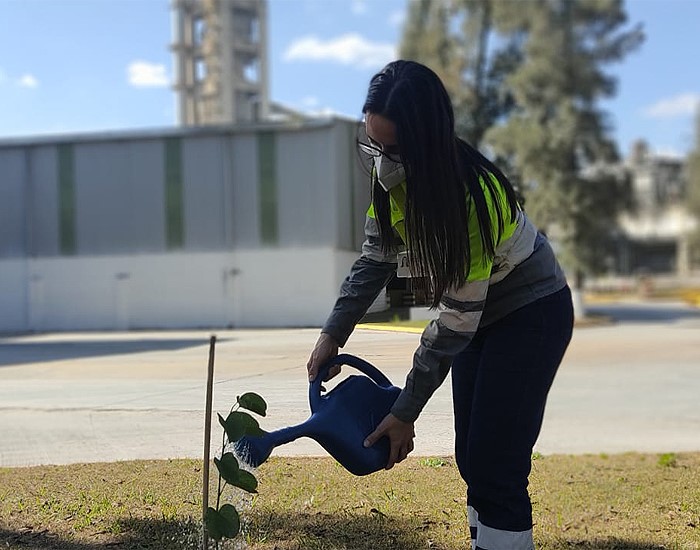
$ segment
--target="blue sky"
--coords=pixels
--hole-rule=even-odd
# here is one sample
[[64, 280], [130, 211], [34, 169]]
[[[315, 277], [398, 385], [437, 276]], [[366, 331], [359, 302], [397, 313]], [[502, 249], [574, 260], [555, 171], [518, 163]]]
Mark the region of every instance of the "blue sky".
[[[176, 125], [176, 98], [169, 86], [172, 76], [170, 13], [168, 0], [0, 0], [0, 138], [31, 135], [165, 127]], [[271, 100], [309, 112], [335, 112], [358, 117], [370, 76], [394, 55], [406, 9], [407, 0], [268, 0]], [[693, 144], [693, 114], [700, 104], [700, 0], [626, 0], [630, 22], [643, 22], [647, 36], [644, 46], [621, 63], [607, 67], [619, 80], [617, 97], [601, 105], [609, 112], [620, 150], [626, 154], [633, 139], [645, 138], [658, 153], [685, 154]]]

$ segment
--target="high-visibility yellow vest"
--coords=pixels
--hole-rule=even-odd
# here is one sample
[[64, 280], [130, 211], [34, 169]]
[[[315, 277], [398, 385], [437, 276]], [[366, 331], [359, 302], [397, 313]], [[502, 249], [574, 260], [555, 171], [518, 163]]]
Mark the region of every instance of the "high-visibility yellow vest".
[[[486, 254], [482, 243], [477, 214], [469, 202], [468, 224], [470, 251], [470, 270], [467, 281], [490, 279], [493, 259]], [[505, 190], [498, 180], [491, 173], [491, 177], [497, 191], [497, 199], [504, 218], [503, 222], [504, 230], [499, 236], [498, 231], [499, 223], [498, 214], [492, 196], [481, 177], [480, 181], [484, 194], [491, 221], [493, 239], [496, 249], [499, 244], [513, 235], [517, 226], [517, 219], [511, 220], [510, 211]], [[406, 181], [389, 190], [391, 221], [391, 225], [400, 237], [405, 245], [407, 245], [405, 225]], [[369, 208], [367, 214], [371, 218], [375, 218], [373, 203]]]

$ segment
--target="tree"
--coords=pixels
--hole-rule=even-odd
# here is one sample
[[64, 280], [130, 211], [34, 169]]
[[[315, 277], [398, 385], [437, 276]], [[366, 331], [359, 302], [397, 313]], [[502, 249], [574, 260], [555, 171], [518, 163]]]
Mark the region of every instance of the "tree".
[[609, 238], [618, 213], [629, 202], [629, 182], [624, 173], [607, 168], [619, 160], [616, 147], [609, 135], [609, 125], [606, 115], [597, 105], [598, 100], [615, 94], [616, 80], [602, 70], [604, 65], [621, 60], [643, 42], [642, 28], [622, 29], [626, 22], [622, 0], [531, 0], [526, 2], [504, 2], [510, 9], [504, 11], [498, 21], [502, 32], [509, 32], [521, 37], [524, 56], [523, 62], [508, 76], [506, 82], [513, 94], [516, 107], [508, 119], [488, 132], [485, 138], [498, 153], [508, 158], [523, 182], [529, 213], [537, 225], [552, 236], [563, 264], [574, 277], [572, 282], [578, 289], [582, 284], [584, 275], [601, 269], [601, 247]]
[[693, 259], [696, 263], [700, 261], [700, 107], [698, 105], [695, 124], [695, 141], [694, 148], [689, 154], [687, 160], [687, 185], [686, 192], [687, 206], [690, 214], [694, 216], [698, 223], [695, 233], [691, 238], [692, 254]]
[[495, 0], [412, 0], [409, 5], [409, 11], [399, 51], [400, 57], [420, 62], [432, 68], [444, 82], [454, 104], [457, 133], [478, 148], [487, 130], [512, 107], [512, 98], [503, 85], [506, 76], [520, 61], [519, 51], [513, 42], [497, 36], [494, 18], [498, 17], [506, 3]]

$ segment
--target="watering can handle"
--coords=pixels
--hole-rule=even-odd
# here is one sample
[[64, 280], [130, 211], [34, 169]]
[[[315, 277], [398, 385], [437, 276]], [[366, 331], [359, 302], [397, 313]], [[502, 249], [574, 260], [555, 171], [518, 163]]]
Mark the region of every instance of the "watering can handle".
[[316, 411], [321, 404], [321, 385], [325, 376], [330, 368], [335, 365], [348, 365], [354, 367], [364, 373], [380, 386], [387, 388], [392, 386], [391, 381], [380, 371], [375, 367], [366, 361], [358, 357], [348, 354], [340, 354], [327, 361], [320, 367], [316, 377], [309, 387], [309, 399], [312, 411]]

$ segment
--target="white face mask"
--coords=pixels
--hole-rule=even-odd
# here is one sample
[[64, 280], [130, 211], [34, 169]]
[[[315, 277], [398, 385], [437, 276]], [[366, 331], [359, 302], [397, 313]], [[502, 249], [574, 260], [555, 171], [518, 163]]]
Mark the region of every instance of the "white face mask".
[[376, 172], [379, 182], [383, 189], [388, 192], [389, 190], [403, 182], [405, 179], [405, 172], [402, 163], [394, 161], [382, 155], [374, 158]]

